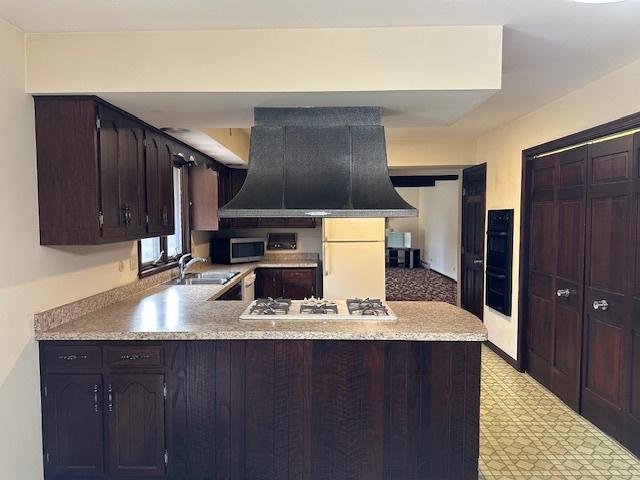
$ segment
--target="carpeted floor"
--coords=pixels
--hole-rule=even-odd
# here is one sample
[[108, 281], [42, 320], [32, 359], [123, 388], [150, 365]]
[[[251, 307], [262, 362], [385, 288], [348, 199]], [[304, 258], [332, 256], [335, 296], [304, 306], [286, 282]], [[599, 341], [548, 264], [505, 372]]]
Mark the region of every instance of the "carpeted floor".
[[397, 267], [387, 267], [386, 272], [386, 299], [392, 301], [441, 301], [453, 304], [456, 304], [457, 294], [457, 286], [456, 282], [440, 274], [424, 268], [409, 269]]

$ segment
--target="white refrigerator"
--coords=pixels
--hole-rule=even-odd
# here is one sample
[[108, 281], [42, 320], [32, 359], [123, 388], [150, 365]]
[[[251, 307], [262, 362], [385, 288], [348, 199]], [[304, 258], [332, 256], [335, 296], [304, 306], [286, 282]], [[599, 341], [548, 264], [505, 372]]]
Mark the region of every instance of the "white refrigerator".
[[322, 227], [323, 243], [322, 255], [323, 267], [323, 297], [329, 299], [362, 298], [374, 298], [385, 299], [385, 218], [338, 218], [336, 219], [323, 219]]

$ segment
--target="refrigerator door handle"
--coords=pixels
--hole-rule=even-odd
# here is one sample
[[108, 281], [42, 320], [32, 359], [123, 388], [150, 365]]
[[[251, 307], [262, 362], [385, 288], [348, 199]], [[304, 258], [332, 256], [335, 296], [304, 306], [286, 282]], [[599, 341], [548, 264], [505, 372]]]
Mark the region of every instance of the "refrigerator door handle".
[[324, 276], [328, 276], [330, 272], [330, 264], [328, 243], [324, 242], [326, 243], [323, 243], [323, 254], [324, 260], [323, 258], [324, 270]]

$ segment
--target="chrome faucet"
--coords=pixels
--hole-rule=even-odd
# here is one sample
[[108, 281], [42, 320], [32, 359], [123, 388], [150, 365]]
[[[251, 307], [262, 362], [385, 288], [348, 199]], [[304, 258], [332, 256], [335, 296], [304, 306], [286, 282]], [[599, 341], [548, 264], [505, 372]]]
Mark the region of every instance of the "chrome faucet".
[[180, 257], [178, 263], [180, 275], [180, 279], [184, 280], [187, 273], [190, 268], [194, 265], [198, 263], [205, 263], [208, 261], [204, 258], [200, 257], [193, 257], [191, 253], [186, 253]]

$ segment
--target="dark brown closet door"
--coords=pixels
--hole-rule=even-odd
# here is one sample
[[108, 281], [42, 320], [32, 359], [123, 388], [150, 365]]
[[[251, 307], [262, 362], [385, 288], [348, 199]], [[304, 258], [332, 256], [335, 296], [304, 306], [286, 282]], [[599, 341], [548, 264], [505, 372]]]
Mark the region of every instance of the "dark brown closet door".
[[531, 376], [550, 389], [551, 382], [550, 373], [552, 345], [554, 291], [553, 293], [555, 268], [554, 264], [555, 240], [554, 218], [555, 212], [554, 200], [556, 184], [556, 168], [557, 158], [552, 155], [534, 160], [531, 165], [530, 177], [529, 242], [529, 253], [527, 315], [527, 369]]
[[580, 400], [581, 357], [582, 339], [584, 275], [585, 256], [586, 186], [587, 148], [581, 147], [560, 153], [557, 166], [558, 177], [558, 187], [556, 193], [556, 236], [554, 302], [554, 311], [552, 339], [551, 390], [575, 410], [579, 410]]
[[584, 252], [586, 181], [586, 147], [580, 147], [534, 160], [531, 173], [531, 204], [530, 227], [531, 237], [529, 259], [528, 363], [528, 369], [531, 375], [550, 389], [575, 410], [579, 410], [580, 386], [580, 371], [584, 269]]
[[634, 270], [631, 274], [632, 291], [630, 325], [630, 333], [628, 343], [630, 371], [626, 378], [630, 385], [628, 397], [629, 402], [628, 431], [628, 446], [636, 455], [640, 456], [640, 134], [636, 134], [634, 146], [635, 158], [634, 158], [632, 219], [634, 219], [632, 229], [632, 238], [631, 245], [634, 250], [633, 255], [635, 257]]
[[625, 441], [625, 410], [629, 391], [627, 354], [631, 337], [631, 276], [635, 247], [632, 242], [634, 199], [632, 195], [633, 135], [589, 145], [588, 182], [587, 247], [585, 306], [584, 362], [582, 406], [584, 416], [611, 435]]

